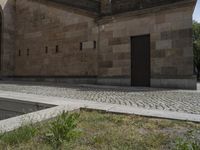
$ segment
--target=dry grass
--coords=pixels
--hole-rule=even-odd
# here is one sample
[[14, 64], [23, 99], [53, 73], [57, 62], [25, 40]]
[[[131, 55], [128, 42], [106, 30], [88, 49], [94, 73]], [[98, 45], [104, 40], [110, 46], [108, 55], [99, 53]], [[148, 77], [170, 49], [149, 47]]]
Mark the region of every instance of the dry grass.
[[[98, 112], [94, 111], [90, 112], [85, 111], [81, 111], [79, 121], [78, 127], [81, 131], [81, 135], [75, 140], [69, 143], [64, 143], [63, 149], [76, 150], [162, 150], [173, 149], [175, 146], [176, 139], [183, 137], [191, 130], [196, 131], [200, 131], [200, 124], [188, 122], [170, 120], [150, 118], [135, 116], [118, 115]], [[51, 149], [50, 145], [45, 144], [42, 138], [44, 134], [47, 130], [48, 122], [41, 124], [37, 124], [35, 128], [37, 131], [33, 136], [28, 139], [26, 138], [25, 140], [21, 139], [20, 142], [10, 143], [9, 140], [5, 141], [3, 137], [0, 137], [0, 149], [29, 150], [49, 150]], [[9, 135], [7, 133], [7, 140]]]

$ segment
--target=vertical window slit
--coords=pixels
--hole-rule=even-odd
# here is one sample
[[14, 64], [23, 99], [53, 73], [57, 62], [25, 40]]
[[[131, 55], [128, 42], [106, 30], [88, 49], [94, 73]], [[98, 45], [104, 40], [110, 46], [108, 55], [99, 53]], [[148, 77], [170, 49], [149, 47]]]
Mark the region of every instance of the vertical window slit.
[[80, 46], [80, 51], [82, 51], [83, 47], [83, 43], [81, 41]]
[[46, 45], [45, 50], [46, 55], [48, 52], [48, 47]]
[[94, 43], [94, 48], [95, 50], [97, 45], [95, 44], [97, 44], [95, 40]]
[[29, 56], [30, 52], [29, 48], [28, 50], [27, 48], [27, 56]]
[[56, 45], [56, 53], [60, 52], [59, 51], [59, 47], [60, 46]]

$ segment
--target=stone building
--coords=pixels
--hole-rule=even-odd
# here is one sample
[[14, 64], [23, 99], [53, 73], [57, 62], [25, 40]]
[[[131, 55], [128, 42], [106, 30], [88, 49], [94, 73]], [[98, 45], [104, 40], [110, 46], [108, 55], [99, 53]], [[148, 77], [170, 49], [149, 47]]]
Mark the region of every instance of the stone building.
[[106, 84], [111, 85], [166, 87], [196, 89], [196, 79], [193, 73], [192, 31], [192, 16], [196, 0], [0, 0], [1, 10], [0, 24], [1, 28], [1, 65], [0, 63], [1, 78], [12, 79], [46, 81], [56, 81], [72, 83]]

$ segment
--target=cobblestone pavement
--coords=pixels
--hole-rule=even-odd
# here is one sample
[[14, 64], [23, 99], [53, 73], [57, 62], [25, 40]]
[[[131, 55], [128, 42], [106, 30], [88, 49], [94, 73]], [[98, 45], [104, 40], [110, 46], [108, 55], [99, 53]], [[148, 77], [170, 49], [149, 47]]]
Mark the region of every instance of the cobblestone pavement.
[[0, 91], [8, 91], [19, 92], [23, 93], [40, 95], [60, 97], [64, 97], [73, 99], [88, 100], [106, 103], [125, 105], [142, 108], [151, 109], [164, 110], [169, 111], [182, 112], [194, 114], [200, 114], [200, 90], [195, 91], [185, 90], [170, 90], [166, 89], [146, 88], [121, 87], [114, 87], [81, 85], [77, 86], [61, 85], [43, 84], [28, 83], [14, 82], [0, 82]]

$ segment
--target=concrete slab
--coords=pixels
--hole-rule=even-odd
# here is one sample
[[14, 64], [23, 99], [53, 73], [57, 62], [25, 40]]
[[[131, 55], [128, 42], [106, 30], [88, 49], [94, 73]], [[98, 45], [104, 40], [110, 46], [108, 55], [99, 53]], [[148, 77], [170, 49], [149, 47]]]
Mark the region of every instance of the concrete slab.
[[58, 105], [59, 106], [48, 109], [28, 114], [13, 118], [1, 121], [0, 122], [0, 129], [3, 131], [10, 131], [17, 128], [21, 126], [22, 122], [30, 122], [34, 123], [49, 119], [55, 117], [63, 111], [69, 111], [78, 110], [82, 108], [87, 109], [99, 110], [114, 113], [118, 113], [129, 114], [145, 116], [150, 117], [154, 117], [170, 119], [185, 120], [185, 121], [200, 122], [200, 115], [198, 114], [181, 113], [179, 112], [164, 111], [149, 109], [140, 108], [115, 104], [103, 103], [90, 101], [86, 100], [74, 99], [56, 97], [48, 96], [44, 96], [31, 94], [21, 93], [7, 91], [0, 91], [0, 97], [8, 98], [25, 101], [33, 102], [37, 102], [49, 104]]
[[0, 132], [2, 133], [11, 131], [20, 127], [23, 125], [32, 124], [43, 121], [48, 120], [57, 116], [63, 112], [64, 111], [74, 111], [79, 110], [79, 107], [78, 107], [74, 105], [62, 105], [60, 106], [54, 107], [47, 109], [31, 113], [30, 113], [23, 115], [19, 116], [4, 120], [0, 121]]

